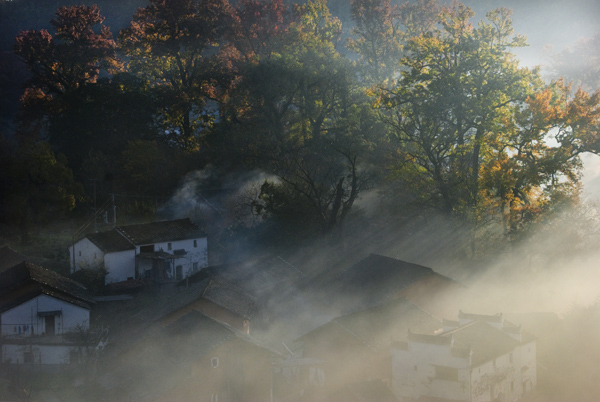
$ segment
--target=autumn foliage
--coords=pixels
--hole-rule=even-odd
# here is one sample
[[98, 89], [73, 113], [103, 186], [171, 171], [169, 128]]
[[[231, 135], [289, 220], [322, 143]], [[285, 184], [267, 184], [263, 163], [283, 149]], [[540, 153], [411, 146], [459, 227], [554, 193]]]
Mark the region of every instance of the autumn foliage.
[[421, 211], [437, 210], [468, 222], [474, 237], [492, 224], [501, 225], [505, 238], [515, 240], [563, 204], [578, 202], [582, 152], [600, 153], [600, 94], [576, 90], [561, 79], [544, 83], [538, 70], [522, 67], [512, 50], [526, 45], [525, 39], [513, 31], [510, 9], [491, 10], [483, 21], [473, 22], [474, 11], [459, 3], [443, 4], [435, 0], [422, 0], [397, 6], [389, 0], [352, 0], [348, 5], [353, 25], [346, 28], [328, 8], [326, 0], [314, 0], [291, 6], [282, 0], [243, 0], [231, 4], [226, 0], [153, 0], [137, 11], [115, 40], [97, 6], [60, 7], [51, 23], [54, 32], [30, 30], [19, 33], [13, 47], [33, 75], [21, 99], [20, 130], [27, 136], [49, 141], [57, 152], [64, 152], [78, 179], [105, 183], [106, 192], [120, 188], [167, 195], [175, 184], [162, 186], [138, 174], [135, 165], [173, 184], [190, 171], [212, 165], [227, 173], [243, 170], [263, 171], [278, 179], [264, 182], [261, 191], [249, 205], [267, 221], [276, 221], [294, 238], [340, 230], [363, 191], [377, 188], [382, 195], [402, 191], [402, 198]]

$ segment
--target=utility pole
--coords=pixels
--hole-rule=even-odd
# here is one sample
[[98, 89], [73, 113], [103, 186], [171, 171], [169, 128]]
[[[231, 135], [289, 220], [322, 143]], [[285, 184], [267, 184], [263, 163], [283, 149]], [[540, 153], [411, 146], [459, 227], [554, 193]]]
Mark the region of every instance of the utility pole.
[[93, 186], [94, 206], [93, 212], [94, 222], [94, 233], [97, 233], [97, 216], [96, 218], [97, 206], [96, 187], [96, 181], [94, 178], [93, 182]]
[[111, 194], [113, 213], [113, 226], [116, 227], [117, 219], [116, 210], [115, 197], [114, 193]]

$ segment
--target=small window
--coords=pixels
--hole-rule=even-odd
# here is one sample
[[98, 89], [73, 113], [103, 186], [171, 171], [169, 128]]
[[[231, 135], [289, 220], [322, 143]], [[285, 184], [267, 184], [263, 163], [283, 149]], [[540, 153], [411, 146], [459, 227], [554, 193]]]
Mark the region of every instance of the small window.
[[211, 358], [211, 365], [213, 368], [217, 368], [219, 364], [219, 359], [218, 357], [215, 357]]
[[193, 247], [196, 248], [197, 246], [197, 240], [193, 240]]
[[193, 271], [197, 271], [198, 269], [198, 262], [194, 262], [193, 265]]
[[82, 254], [82, 253], [80, 250], [78, 254], [80, 257]]
[[169, 243], [167, 244], [168, 250], [172, 250], [172, 243]]

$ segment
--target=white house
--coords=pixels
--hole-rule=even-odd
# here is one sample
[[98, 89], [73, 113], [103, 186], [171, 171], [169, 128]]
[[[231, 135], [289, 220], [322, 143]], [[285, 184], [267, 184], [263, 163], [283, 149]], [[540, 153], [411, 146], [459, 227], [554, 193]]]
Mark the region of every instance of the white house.
[[192, 222], [188, 218], [175, 220], [115, 227], [112, 231], [89, 234], [69, 248], [71, 272], [87, 268], [104, 268], [107, 272], [105, 282], [110, 283], [123, 281], [135, 278], [150, 278], [160, 281], [179, 280], [208, 265], [207, 236]]
[[40, 364], [55, 365], [71, 363], [74, 356], [78, 356], [83, 345], [77, 335], [89, 331], [90, 308], [95, 303], [83, 285], [49, 270], [28, 262], [23, 262], [0, 273], [0, 319], [1, 359], [3, 363], [26, 364]]
[[458, 321], [444, 321], [444, 330], [434, 335], [426, 335], [409, 333], [407, 341], [394, 344], [391, 351], [392, 359], [392, 378], [394, 394], [403, 400], [433, 399], [437, 400], [485, 402], [490, 401], [513, 401], [519, 399], [536, 386], [536, 342], [534, 338], [519, 327], [505, 321], [502, 314], [490, 315], [467, 314], [460, 311]]

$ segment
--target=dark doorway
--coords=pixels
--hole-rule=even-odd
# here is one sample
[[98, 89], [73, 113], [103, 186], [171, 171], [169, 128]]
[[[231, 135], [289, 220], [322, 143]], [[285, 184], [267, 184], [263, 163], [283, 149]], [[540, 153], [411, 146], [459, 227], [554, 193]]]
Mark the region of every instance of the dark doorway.
[[55, 316], [53, 315], [49, 315], [45, 317], [45, 329], [46, 335], [54, 335], [55, 333]]

